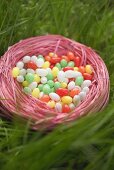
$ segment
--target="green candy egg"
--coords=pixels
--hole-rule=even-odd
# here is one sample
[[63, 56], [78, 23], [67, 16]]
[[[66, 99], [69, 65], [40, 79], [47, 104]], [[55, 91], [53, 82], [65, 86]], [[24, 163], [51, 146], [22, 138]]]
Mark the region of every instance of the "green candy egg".
[[24, 89], [23, 89], [26, 94], [31, 94], [31, 89], [28, 87], [24, 87]]
[[54, 86], [55, 90], [61, 87], [61, 83], [59, 82], [55, 82]]
[[51, 91], [51, 89], [49, 85], [47, 84], [46, 83], [43, 87], [43, 90], [44, 94], [49, 94]]
[[75, 65], [76, 64], [72, 61], [68, 62], [68, 65], [66, 66], [70, 67], [74, 67]]
[[39, 84], [38, 87], [41, 92], [43, 89], [43, 84]]
[[64, 59], [62, 59], [60, 63], [62, 68], [63, 68], [67, 66], [67, 61]]
[[54, 78], [52, 74], [53, 73], [48, 73], [46, 77], [47, 77], [48, 80], [53, 80]]
[[44, 55], [38, 55], [38, 59], [41, 58], [44, 60], [45, 60], [43, 56]]
[[84, 80], [82, 76], [80, 76], [76, 78], [75, 83], [76, 85], [81, 86]]
[[52, 88], [54, 85], [54, 81], [50, 80], [46, 83]]
[[58, 63], [54, 66], [56, 67], [60, 70], [61, 70], [61, 66], [60, 63]]
[[55, 88], [53, 88], [55, 87], [51, 88], [51, 92], [55, 92]]
[[32, 83], [34, 80], [34, 75], [31, 73], [27, 73], [27, 76], [26, 74], [25, 78], [28, 83]]

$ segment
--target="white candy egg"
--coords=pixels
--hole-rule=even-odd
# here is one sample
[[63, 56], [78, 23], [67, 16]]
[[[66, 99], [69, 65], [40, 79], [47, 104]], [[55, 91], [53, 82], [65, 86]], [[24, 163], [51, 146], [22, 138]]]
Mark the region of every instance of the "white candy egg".
[[29, 86], [30, 89], [32, 90], [36, 88], [37, 86], [37, 82], [32, 82]]
[[83, 75], [82, 74], [82, 73], [77, 71], [75, 71], [74, 76], [76, 78]]
[[16, 67], [19, 67], [17, 68], [22, 69], [24, 67], [24, 63], [22, 61], [18, 61], [20, 62], [17, 62]]
[[32, 60], [35, 64], [38, 60], [39, 59], [35, 56], [32, 56], [31, 58], [31, 62]]
[[57, 77], [59, 82], [63, 82], [63, 81], [65, 77], [65, 72], [61, 71], [59, 71]]
[[75, 95], [73, 98], [73, 102], [75, 106], [76, 104], [76, 106], [80, 104], [81, 100], [79, 95]]
[[18, 75], [20, 76], [17, 76], [17, 81], [21, 83], [24, 81], [24, 77], [22, 75]]
[[46, 77], [42, 77], [41, 80], [42, 85], [43, 84], [47, 83], [47, 78]]
[[41, 58], [39, 58], [36, 63], [37, 67], [42, 67], [44, 63], [44, 60]]
[[62, 112], [62, 107], [61, 103], [56, 103], [55, 108], [56, 111], [58, 112]]
[[83, 100], [84, 100], [86, 96], [86, 92], [83, 92], [83, 91], [79, 93], [80, 99]]
[[68, 90], [71, 90], [75, 88], [75, 83], [76, 82], [72, 81], [68, 84]]
[[64, 78], [62, 82], [68, 83], [69, 79], [68, 81], [68, 78]]
[[71, 70], [67, 70], [69, 71], [65, 71], [65, 77], [67, 78], [71, 78], [75, 77], [75, 71]]
[[81, 90], [87, 94], [89, 92], [89, 88], [87, 87], [85, 87]]
[[84, 87], [88, 87], [93, 83], [89, 80], [84, 80], [84, 82], [83, 82], [81, 87], [84, 88]]
[[69, 105], [70, 109], [73, 110], [75, 109], [75, 105], [72, 103], [70, 104]]
[[48, 74], [48, 71], [45, 69], [36, 69], [36, 72], [39, 76], [44, 77]]
[[19, 75], [25, 76], [26, 74], [26, 69], [21, 69], [19, 73]]
[[41, 92], [39, 94], [39, 98], [42, 98], [44, 94], [45, 93]]
[[23, 56], [23, 61], [24, 63], [28, 63], [30, 60], [31, 59], [30, 56], [25, 56], [24, 58]]
[[25, 72], [33, 74], [36, 72], [32, 69], [27, 69], [27, 71]]
[[50, 68], [45, 69], [49, 72], [47, 73], [51, 73], [51, 71], [52, 73], [51, 68]]
[[58, 94], [54, 93], [50, 93], [49, 95], [51, 99], [55, 101], [59, 101], [60, 100], [60, 96]]

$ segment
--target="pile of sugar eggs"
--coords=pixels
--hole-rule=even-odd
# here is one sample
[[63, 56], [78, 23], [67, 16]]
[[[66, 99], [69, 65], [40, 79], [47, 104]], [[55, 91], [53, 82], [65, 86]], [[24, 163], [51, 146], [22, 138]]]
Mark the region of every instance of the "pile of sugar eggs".
[[79, 104], [85, 100], [88, 93], [89, 93], [94, 75], [93, 69], [91, 65], [89, 64], [88, 64], [84, 66], [81, 65], [81, 58], [77, 56], [74, 55], [73, 52], [69, 51], [68, 50], [67, 54], [60, 56], [53, 52], [50, 52], [48, 55], [44, 56], [40, 54], [37, 57], [36, 55], [30, 56], [24, 56], [21, 60], [17, 62], [15, 67], [12, 70], [12, 75], [15, 80], [19, 82], [22, 86], [22, 90], [26, 95], [30, 95], [35, 98], [42, 101], [43, 102], [51, 109], [53, 109], [58, 112], [68, 113], [74, 110]]

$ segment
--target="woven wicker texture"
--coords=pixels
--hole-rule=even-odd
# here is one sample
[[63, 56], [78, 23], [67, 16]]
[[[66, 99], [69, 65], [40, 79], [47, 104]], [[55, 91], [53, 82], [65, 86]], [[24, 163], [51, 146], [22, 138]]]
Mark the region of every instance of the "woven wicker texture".
[[[70, 121], [75, 120], [81, 116], [90, 113], [94, 113], [104, 108], [108, 101], [109, 97], [109, 77], [107, 69], [103, 61], [97, 53], [92, 49], [86, 46], [81, 44], [74, 41], [58, 35], [49, 35], [43, 36], [35, 37], [23, 40], [9, 48], [7, 52], [1, 57], [0, 64], [0, 109], [2, 113], [12, 117], [15, 113], [16, 114], [27, 119], [31, 119], [33, 123], [32, 127], [37, 128], [45, 127], [45, 128], [53, 126], [57, 124]], [[94, 69], [94, 79], [90, 88], [90, 90], [84, 101], [69, 114], [65, 113], [58, 113], [48, 108], [44, 103], [39, 100], [27, 95], [22, 92], [22, 88], [20, 84], [12, 77], [11, 72], [12, 68], [15, 67], [16, 63], [20, 60], [26, 55], [37, 55], [39, 54], [46, 55], [50, 52], [56, 52], [59, 56], [64, 55], [68, 52], [66, 51], [71, 51], [77, 56], [81, 57], [81, 65], [91, 64]]]

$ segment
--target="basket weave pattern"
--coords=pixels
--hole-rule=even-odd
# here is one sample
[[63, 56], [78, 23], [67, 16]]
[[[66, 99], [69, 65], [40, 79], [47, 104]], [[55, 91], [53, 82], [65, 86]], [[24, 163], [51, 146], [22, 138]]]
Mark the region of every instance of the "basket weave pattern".
[[[90, 113], [94, 113], [104, 108], [108, 101], [109, 97], [109, 77], [107, 69], [103, 61], [97, 53], [92, 49], [86, 46], [69, 39], [63, 37], [58, 35], [49, 35], [43, 36], [35, 37], [23, 40], [9, 48], [7, 52], [1, 57], [0, 64], [0, 109], [2, 113], [12, 117], [15, 113], [16, 114], [27, 119], [32, 119], [34, 128], [38, 128], [42, 126], [48, 127], [57, 124], [74, 120], [83, 115]], [[25, 94], [22, 92], [22, 88], [18, 82], [11, 76], [11, 71], [13, 67], [15, 67], [16, 63], [20, 60], [26, 55], [37, 55], [39, 54], [46, 55], [50, 52], [56, 52], [59, 56], [64, 55], [68, 52], [66, 51], [71, 51], [77, 56], [81, 57], [81, 65], [91, 64], [94, 69], [94, 80], [92, 81], [92, 85], [89, 92], [84, 101], [69, 114], [63, 113], [58, 113], [51, 109], [50, 109], [41, 101]]]

